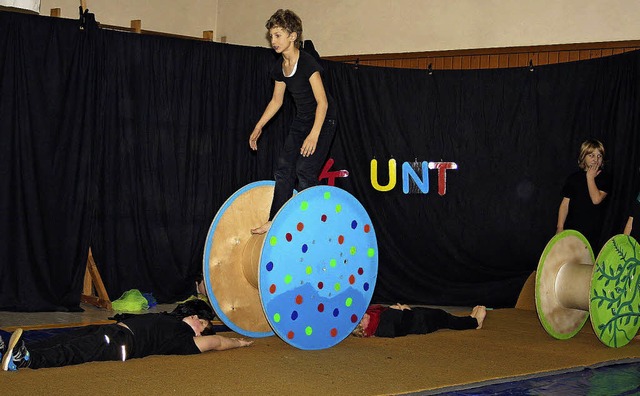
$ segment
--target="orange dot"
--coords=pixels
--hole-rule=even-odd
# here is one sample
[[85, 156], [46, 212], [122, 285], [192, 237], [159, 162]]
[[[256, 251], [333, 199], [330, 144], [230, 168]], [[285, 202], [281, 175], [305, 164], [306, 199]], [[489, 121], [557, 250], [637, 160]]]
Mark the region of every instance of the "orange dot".
[[344, 236], [342, 235], [341, 234], [338, 238], [338, 242], [339, 244], [343, 244], [344, 242]]
[[350, 275], [349, 279], [349, 283], [353, 285], [355, 282], [355, 277], [354, 275]]
[[287, 334], [287, 338], [289, 339], [293, 339], [294, 337], [294, 333], [293, 331], [289, 331]]
[[336, 337], [338, 332], [337, 333], [337, 329], [336, 328], [332, 328], [330, 331], [330, 335], [333, 337]]
[[297, 295], [295, 300], [296, 304], [301, 305], [303, 301], [303, 297], [301, 295]]
[[300, 221], [297, 225], [297, 229], [298, 231], [302, 231], [304, 228], [304, 224], [301, 222]]
[[370, 231], [370, 226], [369, 224], [365, 224], [363, 228], [365, 233], [369, 233]]
[[276, 289], [276, 285], [275, 284], [271, 284], [269, 290], [271, 294], [275, 293]]

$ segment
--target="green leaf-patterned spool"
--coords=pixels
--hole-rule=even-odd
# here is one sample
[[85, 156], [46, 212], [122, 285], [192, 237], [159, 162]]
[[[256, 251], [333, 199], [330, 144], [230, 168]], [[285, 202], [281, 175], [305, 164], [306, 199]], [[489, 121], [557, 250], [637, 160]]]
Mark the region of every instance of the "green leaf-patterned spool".
[[600, 340], [606, 345], [613, 347], [622, 347], [631, 341], [640, 327], [640, 251], [637, 241], [629, 235], [616, 235], [608, 241], [598, 255], [591, 280], [590, 297], [590, 312], [593, 329]]
[[608, 241], [594, 260], [592, 250], [584, 235], [574, 230], [565, 230], [552, 238], [545, 248], [539, 262], [536, 277], [536, 308], [541, 324], [550, 335], [558, 339], [569, 339], [579, 332], [590, 315], [593, 329], [599, 340], [609, 347], [621, 347], [627, 344], [636, 334], [640, 326], [640, 287], [639, 278], [640, 250], [636, 240], [626, 235], [616, 235]]

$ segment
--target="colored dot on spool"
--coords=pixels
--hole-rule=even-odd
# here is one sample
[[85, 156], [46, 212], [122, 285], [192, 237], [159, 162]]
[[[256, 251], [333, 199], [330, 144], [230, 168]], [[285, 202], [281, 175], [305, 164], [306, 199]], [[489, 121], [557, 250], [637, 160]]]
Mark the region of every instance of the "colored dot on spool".
[[307, 275], [311, 275], [313, 271], [311, 266], [307, 266], [305, 270], [305, 271]]
[[336, 283], [334, 286], [334, 290], [337, 291], [339, 291], [341, 289], [341, 285], [340, 283]]
[[281, 318], [279, 313], [275, 313], [273, 316], [273, 318], [274, 322], [279, 323]]
[[333, 311], [333, 315], [334, 317], [338, 317], [340, 313], [339, 309], [337, 308], [336, 307]]
[[318, 282], [317, 286], [319, 290], [320, 289], [323, 289], [324, 285], [323, 282]]
[[324, 222], [326, 222], [327, 218], [327, 217], [324, 213], [321, 217], [321, 221]]
[[351, 224], [351, 228], [354, 229], [358, 228], [357, 227], [357, 221], [355, 220], [353, 220]]
[[305, 201], [301, 202], [300, 208], [302, 211], [306, 211], [308, 209], [309, 205], [308, 201]]
[[324, 192], [323, 196], [325, 200], [327, 200], [331, 198], [331, 193], [329, 191], [325, 191], [327, 192]]
[[355, 277], [354, 275], [350, 275], [349, 278], [349, 282], [352, 286], [355, 282]]
[[306, 253], [308, 251], [308, 247], [307, 244], [303, 244], [301, 249], [302, 251], [302, 253]]
[[351, 316], [351, 321], [352, 323], [356, 323], [358, 320], [358, 319], [357, 315], [353, 314]]
[[336, 213], [340, 213], [342, 210], [342, 208], [341, 204], [337, 204], [335, 208]]
[[339, 235], [338, 239], [338, 243], [341, 244], [345, 243], [344, 242], [344, 237], [343, 235]]
[[275, 284], [271, 284], [269, 290], [270, 293], [273, 294], [276, 292], [276, 286]]
[[356, 247], [354, 246], [353, 245], [350, 249], [350, 253], [351, 255], [355, 255], [356, 253]]
[[370, 225], [368, 224], [366, 224], [363, 228], [365, 233], [369, 233], [371, 229]]
[[338, 262], [334, 259], [331, 259], [330, 262], [330, 266], [332, 267], [336, 267], [337, 263]]
[[273, 236], [272, 236], [269, 241], [269, 242], [271, 246], [275, 246], [277, 243], [277, 237]]
[[331, 338], [332, 337], [336, 337], [338, 333], [337, 329], [336, 328], [332, 328], [330, 331]]
[[291, 283], [292, 279], [292, 276], [288, 274], [287, 274], [284, 279], [284, 282], [287, 284]]
[[367, 253], [368, 257], [373, 257], [375, 254], [375, 250], [372, 248], [368, 248]]
[[286, 233], [285, 237], [288, 242], [291, 242], [292, 241], [292, 237], [291, 233]]
[[321, 303], [319, 305], [318, 303], [317, 310], [320, 312], [324, 312], [324, 305], [325, 304]]
[[359, 275], [362, 275], [364, 272], [363, 268], [361, 267], [357, 269], [359, 270], [357, 271]]
[[287, 338], [289, 339], [293, 339], [295, 334], [294, 333], [293, 331], [289, 331], [287, 334]]
[[297, 295], [295, 299], [296, 304], [301, 305], [303, 301], [303, 297], [301, 295]]
[[369, 289], [369, 283], [365, 282], [363, 285], [363, 287], [364, 291], [368, 291]]
[[273, 262], [269, 261], [266, 265], [266, 267], [265, 265], [267, 271], [272, 271], [273, 269]]
[[294, 312], [293, 310], [291, 314], [291, 318], [294, 322], [298, 317], [298, 312], [294, 310]]
[[312, 335], [313, 331], [312, 327], [308, 326], [305, 329], [305, 334], [308, 336]]
[[346, 307], [350, 307], [352, 305], [353, 301], [354, 300], [350, 297], [348, 297], [345, 301], [345, 305]]
[[301, 222], [300, 221], [297, 225], [297, 227], [296, 227], [298, 231], [302, 231], [304, 228], [304, 224]]

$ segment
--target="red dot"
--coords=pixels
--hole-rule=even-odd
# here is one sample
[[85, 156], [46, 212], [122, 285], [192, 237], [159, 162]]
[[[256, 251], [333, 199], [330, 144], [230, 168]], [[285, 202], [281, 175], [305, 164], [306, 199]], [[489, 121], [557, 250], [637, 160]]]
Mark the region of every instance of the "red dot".
[[318, 282], [318, 286], [317, 284], [318, 289], [323, 289], [323, 282]]
[[300, 221], [297, 225], [297, 229], [298, 231], [302, 231], [304, 228], [304, 224], [301, 222]]
[[360, 275], [364, 274], [362, 273], [364, 272], [362, 267], [358, 268], [358, 274]]
[[332, 337], [336, 337], [338, 332], [337, 333], [337, 329], [336, 328], [332, 328], [330, 332], [330, 334]]
[[321, 303], [317, 306], [317, 310], [320, 312], [323, 312], [324, 310], [324, 305], [325, 304]]
[[355, 282], [355, 277], [354, 275], [350, 275], [349, 279], [349, 283], [353, 285]]
[[301, 305], [303, 301], [303, 297], [301, 295], [297, 295], [295, 299], [296, 304]]
[[276, 291], [276, 286], [275, 284], [271, 284], [269, 290], [271, 294], [274, 294]]
[[293, 339], [294, 337], [294, 333], [293, 331], [289, 331], [287, 334], [287, 338], [289, 339]]
[[353, 314], [351, 317], [351, 321], [352, 323], [356, 323], [358, 320], [358, 319], [357, 315]]
[[339, 244], [343, 244], [344, 242], [344, 236], [342, 235], [341, 234], [338, 238], [338, 242]]
[[292, 238], [292, 235], [289, 233], [287, 233], [285, 237], [288, 242], [291, 242]]
[[326, 222], [327, 218], [327, 217], [324, 213], [321, 217], [321, 221], [324, 222]]
[[369, 233], [370, 232], [370, 228], [371, 228], [369, 224], [365, 224], [363, 228], [365, 233]]

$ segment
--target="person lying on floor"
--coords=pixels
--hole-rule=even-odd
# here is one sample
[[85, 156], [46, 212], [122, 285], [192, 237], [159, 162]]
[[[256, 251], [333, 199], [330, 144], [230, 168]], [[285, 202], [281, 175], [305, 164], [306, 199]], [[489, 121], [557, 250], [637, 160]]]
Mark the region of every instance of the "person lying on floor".
[[232, 338], [215, 335], [211, 321], [213, 317], [213, 310], [201, 310], [201, 300], [193, 300], [198, 302], [186, 302], [177, 306], [173, 312], [116, 315], [117, 323], [102, 325], [89, 325], [40, 341], [29, 343], [23, 340], [23, 329], [17, 329], [12, 335], [6, 346], [0, 337], [0, 351], [3, 355], [1, 363], [3, 371], [14, 371], [20, 368], [27, 368], [35, 369], [79, 364], [94, 361], [123, 361], [133, 358], [140, 358], [151, 355], [189, 355], [213, 350], [219, 351], [248, 346], [254, 342], [238, 338]]
[[388, 307], [380, 305], [371, 305], [367, 310], [359, 323], [351, 334], [358, 337], [387, 337], [391, 338], [413, 334], [427, 334], [442, 329], [464, 330], [469, 329], [480, 329], [486, 316], [486, 306], [475, 306], [469, 316], [462, 317], [453, 315], [441, 309], [418, 307], [411, 308], [407, 305], [399, 303]]

